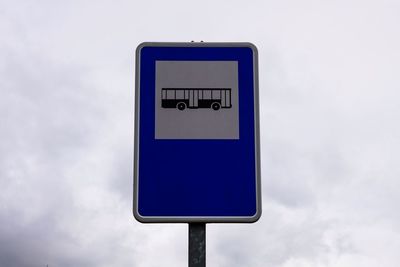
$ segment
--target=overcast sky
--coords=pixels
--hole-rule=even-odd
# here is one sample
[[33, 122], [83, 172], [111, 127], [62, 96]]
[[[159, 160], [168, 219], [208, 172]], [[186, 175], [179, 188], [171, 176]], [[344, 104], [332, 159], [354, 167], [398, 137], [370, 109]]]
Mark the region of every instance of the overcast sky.
[[398, 267], [400, 263], [400, 79], [400, 2], [395, 0], [281, 1], [175, 1], [100, 1], [0, 0], [0, 267], [52, 266], [69, 267], [141, 266], [146, 267], [187, 266], [187, 224], [139, 224], [132, 216], [132, 189], [134, 82], [134, 49], [143, 41], [251, 41], [259, 48], [263, 217], [255, 224], [213, 224], [207, 226], [207, 266], [234, 267], [252, 266], [257, 267]]

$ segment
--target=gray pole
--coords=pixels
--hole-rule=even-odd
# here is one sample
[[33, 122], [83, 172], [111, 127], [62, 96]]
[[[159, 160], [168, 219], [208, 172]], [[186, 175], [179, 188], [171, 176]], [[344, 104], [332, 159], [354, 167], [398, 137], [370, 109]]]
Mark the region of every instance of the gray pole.
[[189, 267], [206, 267], [206, 223], [189, 223]]

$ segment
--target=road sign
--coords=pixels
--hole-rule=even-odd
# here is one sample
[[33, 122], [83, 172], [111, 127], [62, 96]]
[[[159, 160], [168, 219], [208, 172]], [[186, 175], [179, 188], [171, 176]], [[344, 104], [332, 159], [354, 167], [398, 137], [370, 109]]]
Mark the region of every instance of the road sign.
[[258, 57], [256, 47], [249, 43], [191, 43], [142, 43], [136, 50], [135, 138], [134, 181], [134, 204], [133, 211], [135, 218], [141, 222], [256, 222], [261, 214], [258, 95]]

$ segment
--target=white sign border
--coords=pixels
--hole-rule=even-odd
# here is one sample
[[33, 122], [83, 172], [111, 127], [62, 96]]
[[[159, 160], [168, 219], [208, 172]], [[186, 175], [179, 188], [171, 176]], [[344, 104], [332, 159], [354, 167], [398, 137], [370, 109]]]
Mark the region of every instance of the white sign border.
[[[133, 214], [136, 220], [143, 223], [253, 223], [259, 220], [262, 214], [261, 187], [260, 145], [259, 110], [259, 87], [258, 64], [258, 49], [254, 44], [247, 42], [143, 42], [136, 48], [135, 73], [135, 119], [134, 123], [135, 127], [134, 132], [134, 162], [133, 205]], [[256, 213], [252, 216], [209, 216], [205, 217], [201, 216], [143, 216], [139, 214], [138, 207], [138, 185], [139, 181], [138, 177], [139, 171], [139, 144], [140, 110], [140, 57], [141, 49], [145, 47], [247, 47], [252, 49], [253, 53], [253, 69], [254, 91], [254, 106], [255, 146], [256, 196]]]

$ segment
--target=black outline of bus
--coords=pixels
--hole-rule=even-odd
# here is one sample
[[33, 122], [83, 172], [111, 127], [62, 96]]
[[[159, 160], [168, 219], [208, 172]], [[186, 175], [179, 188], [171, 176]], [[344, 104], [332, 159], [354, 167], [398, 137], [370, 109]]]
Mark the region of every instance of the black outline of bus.
[[231, 88], [162, 88], [161, 93], [161, 108], [175, 108], [182, 111], [187, 108], [191, 109], [206, 108], [217, 110], [224, 108], [228, 109], [232, 107]]

